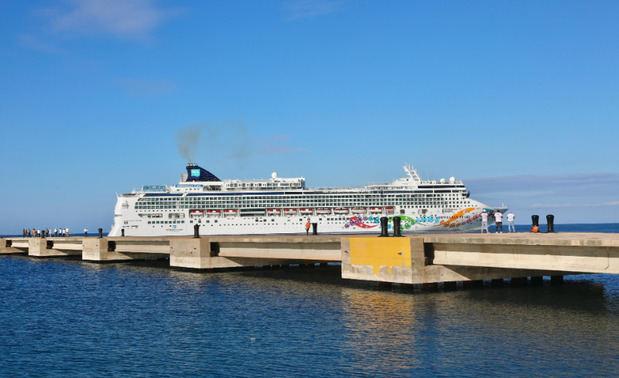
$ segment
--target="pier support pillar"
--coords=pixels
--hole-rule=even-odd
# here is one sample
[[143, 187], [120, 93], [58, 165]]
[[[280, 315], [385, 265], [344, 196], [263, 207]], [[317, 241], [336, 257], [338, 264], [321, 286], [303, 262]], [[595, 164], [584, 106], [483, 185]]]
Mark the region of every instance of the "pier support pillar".
[[511, 278], [511, 285], [514, 286], [526, 286], [528, 281], [527, 282], [527, 277], [515, 277]]
[[206, 238], [197, 237], [199, 238], [194, 238], [170, 239], [170, 266], [173, 267], [200, 269], [205, 269], [212, 268], [211, 259], [211, 254], [210, 241]]
[[463, 281], [463, 287], [466, 288], [479, 288], [483, 287], [483, 280], [471, 280], [469, 281]]
[[17, 248], [12, 247], [11, 242], [12, 241], [2, 238], [0, 238], [0, 254], [12, 254], [25, 253], [25, 251]]
[[197, 238], [176, 238], [170, 239], [170, 267], [193, 269], [212, 269], [231, 268], [254, 267], [283, 263], [282, 259], [267, 259], [251, 258], [229, 257], [217, 256], [220, 252], [219, 243], [212, 242], [211, 238], [205, 237]]
[[563, 276], [561, 275], [555, 275], [551, 276], [551, 284], [554, 285], [561, 285], [563, 282]]
[[80, 251], [68, 251], [64, 250], [54, 249], [52, 240], [48, 240], [45, 238], [40, 238], [31, 238], [28, 240], [29, 244], [28, 253], [29, 256], [38, 257], [51, 257], [64, 256], [75, 255], [80, 254]]
[[543, 284], [543, 276], [532, 276], [531, 279], [531, 284], [535, 286], [542, 286]]
[[110, 249], [110, 244], [107, 238], [85, 238], [83, 241], [82, 259], [86, 261], [116, 261], [133, 260], [132, 257], [122, 253], [114, 252], [112, 247]]

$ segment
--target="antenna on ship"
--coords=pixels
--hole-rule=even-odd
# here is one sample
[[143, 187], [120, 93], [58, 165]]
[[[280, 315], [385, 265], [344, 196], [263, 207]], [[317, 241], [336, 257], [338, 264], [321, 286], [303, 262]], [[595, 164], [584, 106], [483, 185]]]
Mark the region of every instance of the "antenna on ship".
[[409, 162], [402, 167], [408, 176], [412, 181], [419, 182], [421, 181], [421, 179], [417, 172]]

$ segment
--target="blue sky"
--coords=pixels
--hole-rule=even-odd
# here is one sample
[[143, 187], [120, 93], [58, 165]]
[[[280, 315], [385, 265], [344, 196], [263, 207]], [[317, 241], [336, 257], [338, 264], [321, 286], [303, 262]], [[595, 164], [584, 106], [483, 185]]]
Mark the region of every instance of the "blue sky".
[[179, 154], [176, 137], [181, 130], [201, 130], [193, 159], [222, 178], [267, 178], [274, 169], [281, 176], [305, 176], [309, 186], [350, 186], [389, 181], [402, 175], [401, 165], [412, 162], [426, 178], [456, 177], [464, 179], [474, 197], [491, 205], [506, 203], [524, 224], [532, 213], [554, 213], [558, 223], [619, 222], [619, 23], [618, 1], [388, 1], [328, 1], [324, 0], [232, 1], [67, 0], [53, 1], [2, 2], [0, 16], [0, 194], [2, 209], [0, 233], [11, 233], [26, 226], [110, 227], [116, 192], [126, 192], [145, 184], [175, 184], [187, 161]]

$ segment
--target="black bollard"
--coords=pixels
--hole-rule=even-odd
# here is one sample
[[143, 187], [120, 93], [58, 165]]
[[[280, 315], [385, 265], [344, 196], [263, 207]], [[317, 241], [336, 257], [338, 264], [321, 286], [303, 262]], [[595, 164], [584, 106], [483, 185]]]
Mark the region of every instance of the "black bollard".
[[549, 233], [553, 233], [554, 231], [554, 215], [550, 214], [549, 213], [546, 217], [547, 221], [547, 232]]
[[199, 229], [200, 225], [198, 224], [194, 224], [194, 238], [198, 238], [200, 237], [199, 234]]
[[317, 228], [318, 224], [316, 223], [312, 223], [312, 225], [313, 235], [317, 235], [318, 234], [317, 232]]
[[532, 226], [538, 226], [539, 228], [539, 215], [533, 215], [531, 216], [532, 220]]
[[396, 237], [401, 237], [401, 218], [397, 216], [394, 216], [393, 219], [393, 236]]
[[98, 238], [102, 238], [102, 228], [98, 228]]
[[124, 237], [125, 236], [125, 232], [124, 228], [122, 229], [121, 230], [121, 236]]
[[380, 218], [381, 232], [380, 237], [385, 237], [389, 236], [388, 231], [388, 218], [386, 217], [382, 217]]

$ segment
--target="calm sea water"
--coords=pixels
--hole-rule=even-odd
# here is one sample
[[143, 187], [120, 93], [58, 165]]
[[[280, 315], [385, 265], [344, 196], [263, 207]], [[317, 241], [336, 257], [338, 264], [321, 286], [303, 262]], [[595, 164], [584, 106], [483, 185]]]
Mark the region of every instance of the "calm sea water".
[[[547, 280], [543, 286], [505, 287], [429, 291], [340, 280], [339, 266], [205, 273], [170, 270], [166, 262], [99, 264], [63, 259], [36, 259], [23, 257], [0, 257], [0, 376], [98, 376], [102, 375], [161, 376], [183, 375], [200, 376], [401, 376], [424, 375], [598, 375], [615, 376], [619, 370], [619, 277], [604, 275], [569, 276], [562, 286], [552, 286]], [[592, 231], [614, 227], [598, 225]]]

